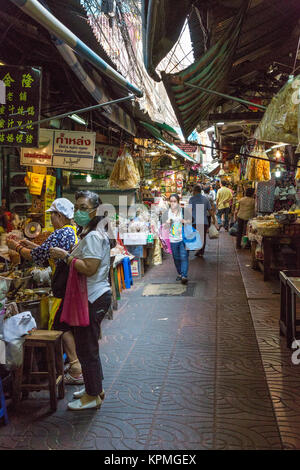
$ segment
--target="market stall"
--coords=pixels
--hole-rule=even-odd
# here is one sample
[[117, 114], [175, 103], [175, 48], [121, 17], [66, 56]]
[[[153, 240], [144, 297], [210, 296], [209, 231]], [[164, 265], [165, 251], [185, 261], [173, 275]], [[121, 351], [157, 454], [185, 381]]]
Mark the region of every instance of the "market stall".
[[263, 271], [265, 281], [269, 279], [271, 274], [278, 273], [282, 270], [291, 269], [300, 269], [300, 219], [297, 218], [297, 213], [283, 212], [266, 216], [260, 216], [249, 221], [247, 235], [251, 243], [251, 265], [254, 269], [259, 268]]

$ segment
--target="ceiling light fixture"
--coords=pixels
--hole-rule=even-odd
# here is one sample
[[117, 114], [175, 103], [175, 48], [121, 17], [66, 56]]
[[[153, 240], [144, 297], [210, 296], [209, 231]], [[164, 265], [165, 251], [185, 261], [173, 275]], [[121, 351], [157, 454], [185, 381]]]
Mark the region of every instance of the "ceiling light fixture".
[[284, 147], [286, 144], [278, 144], [276, 145], [275, 145], [266, 150], [266, 154], [267, 153], [271, 151], [276, 148]]
[[78, 123], [85, 125], [89, 124], [82, 118], [76, 114], [70, 114], [72, 115], [67, 116], [71, 119], [77, 122]]

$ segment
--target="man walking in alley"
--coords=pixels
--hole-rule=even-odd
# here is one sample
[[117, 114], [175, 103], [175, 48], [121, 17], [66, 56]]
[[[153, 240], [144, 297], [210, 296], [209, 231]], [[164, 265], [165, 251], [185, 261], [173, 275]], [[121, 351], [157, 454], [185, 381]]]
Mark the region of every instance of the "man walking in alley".
[[[203, 245], [201, 249], [197, 251], [195, 255], [200, 257], [204, 255], [205, 248], [206, 244], [206, 236], [209, 226], [208, 218], [210, 215], [214, 224], [215, 222], [215, 217], [210, 202], [207, 197], [201, 194], [202, 190], [200, 185], [196, 185], [193, 190], [193, 195], [190, 199], [188, 204], [192, 206], [192, 217], [193, 227], [196, 228], [200, 235], [203, 240]], [[203, 212], [201, 211], [203, 207]]]
[[[221, 226], [224, 226], [225, 230], [228, 231], [229, 222], [230, 204], [230, 203], [232, 199], [232, 193], [228, 187], [227, 186], [227, 182], [225, 181], [221, 181], [221, 187], [219, 190], [218, 189], [216, 202], [217, 206], [217, 218], [220, 230]], [[222, 220], [222, 216], [224, 216], [224, 225], [223, 225]]]

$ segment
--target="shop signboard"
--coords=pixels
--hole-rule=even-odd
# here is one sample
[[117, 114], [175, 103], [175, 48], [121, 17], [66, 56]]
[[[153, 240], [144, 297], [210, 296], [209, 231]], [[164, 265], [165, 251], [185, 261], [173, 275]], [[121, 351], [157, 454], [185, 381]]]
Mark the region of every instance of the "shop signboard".
[[52, 166], [52, 150], [53, 130], [45, 129], [40, 129], [40, 133], [38, 146], [35, 148], [21, 148], [21, 159], [20, 164], [25, 166], [29, 166], [40, 165], [50, 167]]
[[[32, 123], [40, 119], [41, 87], [42, 72], [40, 67], [20, 66], [14, 66], [0, 65], [0, 79], [4, 84], [5, 88], [4, 97], [2, 95], [0, 106], [0, 146], [29, 147], [37, 147], [39, 140], [39, 125], [33, 125]], [[13, 128], [24, 125], [25, 127], [2, 132], [1, 130]]]
[[[50, 175], [46, 175], [46, 182], [44, 200], [44, 209], [45, 211], [51, 207], [52, 203], [56, 198], [56, 179], [55, 177]], [[53, 228], [51, 221], [51, 213], [47, 212], [45, 212], [45, 229], [51, 231]]]
[[95, 160], [94, 171], [98, 174], [106, 174], [110, 175], [118, 156], [120, 149], [119, 147], [107, 145], [100, 143], [96, 143], [95, 148]]
[[93, 170], [94, 166], [95, 146], [95, 142], [96, 134], [91, 132], [86, 132], [62, 130], [41, 129], [40, 134], [39, 147], [29, 149], [21, 148], [21, 165], [29, 166], [32, 165], [40, 165], [57, 168], [76, 170]]

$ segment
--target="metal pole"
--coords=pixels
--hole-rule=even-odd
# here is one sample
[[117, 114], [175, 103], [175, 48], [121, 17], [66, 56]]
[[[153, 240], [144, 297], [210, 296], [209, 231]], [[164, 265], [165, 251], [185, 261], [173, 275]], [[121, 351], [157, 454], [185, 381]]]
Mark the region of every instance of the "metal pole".
[[[92, 106], [73, 111], [58, 115], [49, 117], [50, 118], [44, 118], [37, 121], [30, 123], [31, 126], [37, 125], [41, 123], [47, 122], [53, 119], [61, 119], [65, 117], [68, 117], [73, 114], [79, 114], [90, 111], [96, 110], [104, 106], [113, 104], [133, 99], [135, 98], [135, 95], [129, 95], [129, 96], [110, 101]], [[24, 128], [28, 126], [28, 123], [20, 126], [16, 126], [11, 128], [1, 129], [0, 128], [0, 132], [8, 132], [13, 130], [20, 129]]]
[[231, 100], [239, 102], [243, 104], [252, 106], [265, 110], [268, 108], [265, 106], [261, 105], [236, 97], [222, 93], [216, 91], [201, 87], [202, 86], [192, 84], [188, 82], [184, 82], [184, 85], [195, 88], [199, 89], [207, 93], [214, 94], [221, 97]]
[[61, 22], [37, 0], [10, 0], [14, 4], [49, 31], [49, 32], [63, 41], [82, 57], [90, 62], [99, 70], [113, 81], [126, 88], [132, 93], [139, 97], [143, 97], [143, 92], [134, 85], [127, 81], [124, 77], [108, 64], [97, 54], [74, 34]]

